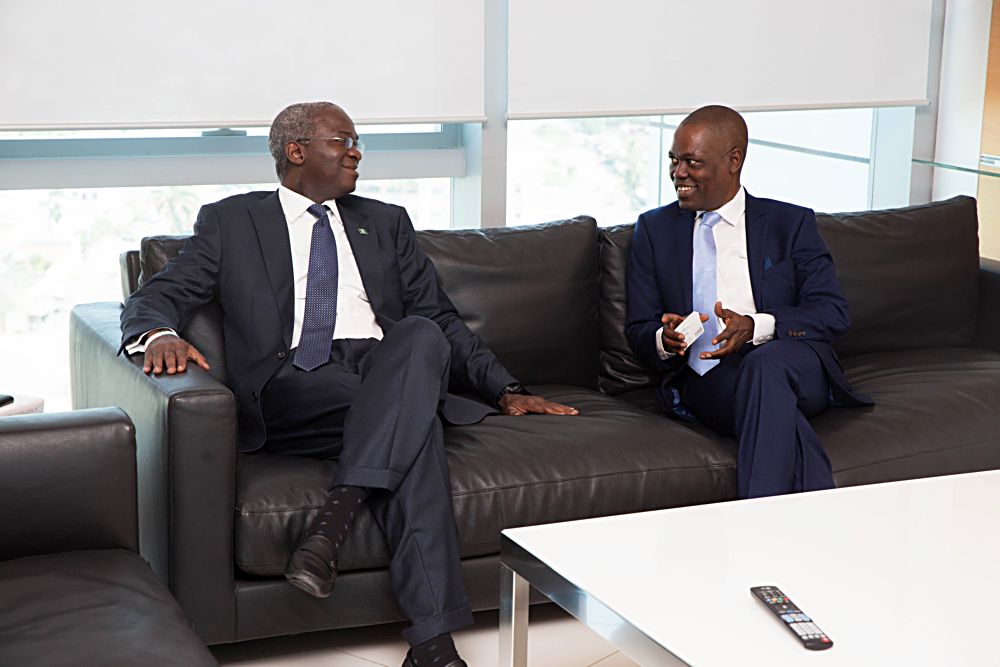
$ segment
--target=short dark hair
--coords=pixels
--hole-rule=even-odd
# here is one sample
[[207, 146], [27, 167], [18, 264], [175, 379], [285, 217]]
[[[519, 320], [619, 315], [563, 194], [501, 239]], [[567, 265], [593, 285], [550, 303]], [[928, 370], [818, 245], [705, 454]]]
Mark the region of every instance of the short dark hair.
[[709, 127], [716, 133], [730, 140], [734, 148], [739, 147], [745, 156], [748, 145], [748, 131], [746, 123], [742, 116], [732, 108], [720, 105], [708, 105], [695, 110], [682, 121], [683, 124], [701, 125]]
[[329, 108], [340, 109], [337, 105], [330, 102], [318, 102], [298, 103], [288, 106], [277, 115], [271, 125], [268, 142], [269, 149], [275, 161], [275, 168], [280, 181], [288, 172], [289, 162], [285, 153], [285, 148], [288, 143], [307, 138], [312, 134], [315, 115], [321, 110]]

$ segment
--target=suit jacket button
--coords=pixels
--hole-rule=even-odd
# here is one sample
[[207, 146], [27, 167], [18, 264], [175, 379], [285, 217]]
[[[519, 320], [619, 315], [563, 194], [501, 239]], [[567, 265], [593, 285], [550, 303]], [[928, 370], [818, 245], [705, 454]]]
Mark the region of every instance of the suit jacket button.
[[282, 351], [281, 351], [277, 353], [277, 357], [280, 359], [284, 359], [286, 355], [286, 352]]

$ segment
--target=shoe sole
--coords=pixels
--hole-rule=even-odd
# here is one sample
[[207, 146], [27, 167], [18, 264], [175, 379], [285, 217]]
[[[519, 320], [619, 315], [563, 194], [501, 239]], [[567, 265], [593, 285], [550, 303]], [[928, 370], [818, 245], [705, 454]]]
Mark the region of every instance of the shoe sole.
[[288, 582], [295, 587], [312, 596], [321, 599], [329, 597], [333, 588], [332, 584], [327, 585], [319, 579], [300, 573], [290, 573], [286, 572], [285, 577]]

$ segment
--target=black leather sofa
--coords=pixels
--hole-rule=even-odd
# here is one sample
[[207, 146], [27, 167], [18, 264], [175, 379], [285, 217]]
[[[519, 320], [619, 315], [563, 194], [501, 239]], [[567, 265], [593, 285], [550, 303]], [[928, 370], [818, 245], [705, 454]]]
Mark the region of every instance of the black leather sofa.
[[[475, 426], [448, 429], [446, 436], [464, 569], [474, 609], [497, 607], [499, 531], [507, 527], [720, 501], [735, 498], [735, 442], [663, 416], [655, 404], [652, 375], [633, 358], [623, 333], [625, 267], [632, 225], [598, 229], [592, 218], [580, 217], [556, 223], [510, 229], [420, 232], [418, 241], [434, 262], [443, 285], [470, 326], [479, 332], [510, 370], [535, 392], [577, 407], [580, 417], [491, 417]], [[386, 546], [370, 517], [362, 514], [345, 546], [335, 593], [326, 600], [312, 599], [286, 584], [279, 573], [303, 525], [321, 503], [335, 463], [264, 455], [235, 456], [235, 401], [226, 386], [217, 306], [206, 307], [183, 331], [210, 358], [212, 376], [194, 367], [181, 377], [145, 377], [136, 361], [117, 356], [119, 303], [78, 305], [71, 319], [73, 391], [76, 406], [120, 405], [135, 421], [139, 446], [141, 548], [208, 644], [401, 620], [389, 589]], [[838, 485], [855, 485], [1000, 467], [1000, 263], [979, 260], [975, 200], [960, 198], [901, 210], [819, 216], [821, 231], [831, 248], [850, 303], [854, 328], [838, 346], [848, 376], [858, 390], [875, 398], [875, 407], [830, 410], [813, 422], [830, 452]], [[156, 237], [121, 258], [125, 295], [178, 251], [182, 238]]]
[[172, 597], [138, 553], [135, 440], [132, 424], [119, 409], [109, 408], [64, 413], [0, 418], [0, 665], [17, 665], [133, 667], [137, 665], [191, 667], [218, 664], [195, 633]]

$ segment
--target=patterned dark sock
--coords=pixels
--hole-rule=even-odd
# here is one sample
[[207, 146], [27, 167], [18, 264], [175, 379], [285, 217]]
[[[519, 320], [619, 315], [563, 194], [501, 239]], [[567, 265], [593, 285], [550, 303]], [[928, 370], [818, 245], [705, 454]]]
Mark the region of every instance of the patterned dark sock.
[[313, 520], [307, 532], [307, 536], [318, 534], [328, 538], [333, 548], [333, 554], [319, 554], [326, 560], [336, 560], [336, 555], [352, 524], [359, 509], [369, 494], [369, 489], [363, 487], [349, 486], [339, 486], [332, 489], [325, 504]]
[[410, 660], [415, 667], [440, 667], [453, 660], [457, 660], [459, 656], [452, 637], [449, 632], [416, 645], [410, 649]]

